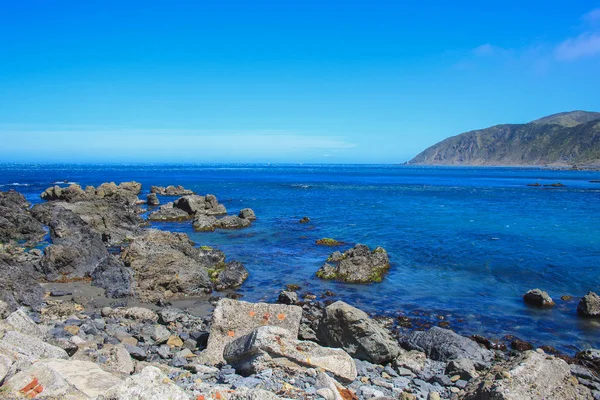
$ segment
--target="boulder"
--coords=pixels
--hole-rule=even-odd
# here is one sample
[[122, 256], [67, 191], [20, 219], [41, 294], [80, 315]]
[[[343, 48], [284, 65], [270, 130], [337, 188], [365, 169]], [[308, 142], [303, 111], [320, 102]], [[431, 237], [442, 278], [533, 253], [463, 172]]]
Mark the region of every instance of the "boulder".
[[118, 375], [127, 376], [131, 374], [134, 370], [134, 363], [128, 351], [123, 344], [111, 345], [113, 344], [103, 344], [102, 348], [98, 349], [94, 346], [86, 348], [82, 346], [72, 357], [73, 360], [88, 361], [99, 365], [104, 370], [110, 373]]
[[216, 217], [207, 215], [199, 215], [194, 218], [193, 224], [193, 228], [197, 231], [213, 231], [216, 229], [217, 219]]
[[135, 204], [138, 200], [137, 196], [141, 190], [141, 184], [134, 182], [124, 182], [118, 185], [113, 182], [102, 184], [96, 188], [89, 186], [84, 190], [78, 184], [72, 184], [66, 188], [62, 188], [58, 186], [51, 187], [45, 190], [41, 195], [42, 199], [48, 201], [60, 201], [72, 203], [86, 201], [92, 201], [100, 199], [107, 199], [130, 205]]
[[121, 258], [127, 267], [132, 268], [137, 283], [136, 292], [141, 299], [147, 301], [156, 301], [160, 299], [180, 295], [191, 295], [203, 293], [203, 289], [213, 287], [207, 270], [225, 262], [225, 256], [220, 250], [196, 248], [193, 243], [186, 234], [168, 232], [156, 230], [148, 230], [142, 235], [133, 239], [129, 246], [121, 254]]
[[190, 219], [195, 216], [206, 215], [219, 215], [226, 214], [226, 209], [223, 205], [219, 203], [214, 195], [198, 196], [200, 195], [186, 195], [171, 203], [166, 204], [160, 207], [160, 209], [150, 214], [148, 219], [154, 221], [178, 221]]
[[594, 370], [600, 371], [600, 349], [587, 349], [577, 353], [576, 358], [581, 364], [589, 368], [596, 369]]
[[577, 311], [580, 316], [596, 318], [600, 317], [600, 297], [595, 293], [591, 291], [581, 299], [577, 307]]
[[294, 305], [298, 304], [298, 300], [299, 302], [298, 296], [296, 292], [286, 291], [281, 291], [278, 297], [277, 303], [281, 304]]
[[155, 193], [151, 193], [147, 195], [147, 204], [150, 206], [157, 206], [161, 203], [160, 202], [156, 194]]
[[239, 212], [238, 217], [249, 220], [256, 220], [256, 216], [254, 211], [253, 210], [249, 208], [244, 208], [246, 209], [243, 209]]
[[226, 345], [234, 340], [250, 333], [260, 326], [269, 325], [281, 327], [290, 331], [293, 338], [297, 337], [302, 316], [302, 309], [297, 306], [260, 303], [251, 303], [222, 298], [218, 303], [213, 313], [209, 337], [206, 350], [202, 352], [200, 358], [203, 363], [214, 365], [223, 362], [223, 351]]
[[38, 338], [20, 333], [15, 331], [7, 331], [0, 341], [0, 348], [20, 354], [31, 360], [54, 358], [61, 359], [67, 359], [68, 357], [67, 353], [62, 349], [47, 343]]
[[548, 308], [553, 307], [555, 304], [551, 297], [548, 294], [548, 293], [539, 289], [534, 289], [527, 292], [523, 297], [525, 303], [535, 306], [539, 307]]
[[39, 262], [34, 263], [27, 260], [23, 260], [18, 256], [14, 256], [0, 253], [0, 299], [7, 303], [8, 310], [13, 311], [17, 309], [21, 305], [30, 307], [36, 310], [39, 310], [43, 301], [44, 290], [38, 282], [40, 274], [37, 270], [39, 267]]
[[429, 358], [439, 361], [446, 361], [464, 358], [471, 360], [477, 369], [482, 369], [489, 366], [494, 357], [493, 352], [479, 346], [476, 342], [469, 338], [461, 336], [450, 330], [437, 327], [434, 327], [426, 331], [416, 331], [412, 333], [404, 340], [403, 345], [409, 349], [424, 352]]
[[29, 368], [16, 374], [3, 385], [2, 390], [10, 396], [17, 398], [27, 397], [31, 398], [56, 399], [95, 399], [117, 385], [121, 384], [121, 379], [103, 370], [94, 363], [85, 361], [52, 359], [38, 362], [34, 364]]
[[[216, 290], [223, 290], [231, 288], [236, 288], [242, 285], [244, 281], [248, 278], [248, 272], [243, 265], [239, 262], [234, 261], [226, 264], [223, 269], [218, 272], [214, 280]], [[212, 277], [214, 273], [209, 271]]]
[[246, 375], [255, 374], [278, 365], [286, 365], [281, 363], [282, 360], [305, 368], [314, 368], [327, 371], [344, 381], [351, 382], [355, 380], [357, 376], [356, 366], [352, 358], [343, 350], [323, 347], [313, 342], [307, 341], [298, 341], [293, 333], [283, 328], [272, 326], [264, 326], [256, 329], [250, 333], [231, 342], [224, 348], [224, 358], [231, 365], [235, 367], [237, 372]]
[[224, 229], [239, 229], [247, 227], [251, 225], [251, 221], [248, 219], [242, 218], [238, 216], [226, 216], [216, 220], [215, 224], [215, 228]]
[[111, 389], [104, 393], [105, 400], [151, 400], [158, 399], [181, 400], [189, 400], [185, 392], [174, 383], [156, 367], [152, 366], [147, 366], [141, 372], [128, 378], [121, 384]]
[[71, 211], [61, 207], [54, 207], [51, 211], [49, 226], [51, 239], [53, 244], [44, 249], [44, 255], [40, 264], [41, 271], [49, 281], [62, 279], [83, 278], [89, 275], [108, 254], [107, 250], [99, 233], [95, 232], [79, 217]]
[[112, 298], [134, 297], [137, 285], [132, 268], [126, 267], [119, 257], [112, 255], [108, 255], [91, 274], [92, 280], [92, 285], [103, 288], [107, 297]]
[[194, 194], [193, 191], [186, 189], [182, 186], [175, 186], [171, 185], [166, 187], [156, 186], [151, 186], [151, 193], [158, 194], [164, 196], [179, 196], [190, 195]]
[[506, 400], [519, 400], [523, 399], [540, 400], [593, 399], [589, 390], [577, 384], [577, 380], [571, 374], [569, 365], [561, 359], [532, 351], [528, 351], [504, 364], [492, 368], [488, 373], [469, 384], [463, 398], [469, 400], [491, 399]]
[[174, 221], [182, 221], [187, 220], [192, 218], [192, 216], [183, 210], [175, 207], [173, 202], [162, 205], [157, 211], [152, 212], [148, 217], [148, 220], [153, 221], [163, 222]]
[[323, 317], [320, 322], [317, 331], [317, 336], [324, 345], [331, 347], [338, 347], [343, 349], [353, 357], [377, 364], [384, 364], [398, 356], [400, 349], [397, 341], [392, 338], [386, 330], [381, 327], [364, 312], [341, 301], [337, 301], [325, 308]]
[[12, 313], [7, 317], [5, 321], [13, 327], [15, 331], [19, 332], [23, 334], [35, 337], [39, 339], [44, 339], [44, 332], [25, 312], [22, 308], [20, 308]]
[[4, 192], [0, 191], [0, 243], [7, 243], [13, 241], [29, 241], [36, 242], [42, 239], [46, 233], [42, 224], [34, 218], [29, 211], [30, 204], [26, 200], [23, 195], [15, 191]]
[[381, 282], [385, 274], [390, 268], [389, 258], [386, 251], [382, 247], [378, 247], [371, 251], [366, 245], [358, 244], [356, 246], [348, 250], [343, 253], [335, 252], [328, 258], [326, 263], [318, 270], [317, 277], [328, 280], [335, 280], [350, 283], [362, 283]]

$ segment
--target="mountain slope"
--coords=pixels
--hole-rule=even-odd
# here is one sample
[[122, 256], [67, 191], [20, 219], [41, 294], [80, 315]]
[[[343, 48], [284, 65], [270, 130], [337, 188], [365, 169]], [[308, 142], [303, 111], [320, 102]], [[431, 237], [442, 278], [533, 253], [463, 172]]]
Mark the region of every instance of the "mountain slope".
[[562, 165], [600, 165], [600, 113], [576, 111], [551, 115], [526, 124], [511, 124], [497, 125], [489, 128], [467, 132], [444, 140], [430, 147], [411, 160], [408, 164], [421, 165], [473, 165], [504, 166], [517, 165], [521, 166]]

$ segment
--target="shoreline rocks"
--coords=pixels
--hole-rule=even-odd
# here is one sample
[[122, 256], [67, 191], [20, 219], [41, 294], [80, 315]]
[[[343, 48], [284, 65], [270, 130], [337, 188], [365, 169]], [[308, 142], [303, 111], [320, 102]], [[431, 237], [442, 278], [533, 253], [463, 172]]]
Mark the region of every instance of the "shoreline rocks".
[[382, 247], [378, 247], [371, 251], [366, 245], [358, 244], [343, 253], [337, 251], [330, 255], [325, 264], [318, 270], [316, 274], [320, 279], [331, 280], [335, 280], [348, 283], [364, 283], [381, 282], [385, 274], [390, 268], [389, 258], [386, 251]]
[[148, 218], [151, 221], [181, 221], [194, 218], [196, 216], [207, 216], [222, 215], [227, 213], [226, 209], [222, 204], [218, 203], [216, 196], [209, 194], [205, 196], [193, 195], [188, 195], [181, 197], [173, 202], [160, 206], [159, 210], [152, 212]]
[[182, 186], [176, 186], [170, 185], [166, 187], [156, 186], [151, 186], [150, 193], [164, 196], [177, 196], [194, 195], [193, 191], [186, 189]]

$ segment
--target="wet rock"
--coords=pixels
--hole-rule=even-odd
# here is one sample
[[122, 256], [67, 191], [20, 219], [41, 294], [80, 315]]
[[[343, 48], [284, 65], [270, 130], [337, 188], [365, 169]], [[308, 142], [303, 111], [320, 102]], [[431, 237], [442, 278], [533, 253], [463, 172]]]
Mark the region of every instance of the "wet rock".
[[328, 259], [326, 263], [321, 267], [317, 273], [317, 277], [323, 279], [334, 280], [351, 283], [362, 283], [381, 282], [385, 274], [390, 269], [389, 259], [386, 251], [382, 247], [377, 247], [372, 251], [366, 246], [358, 243], [356, 246], [348, 250], [342, 254], [338, 252], [333, 253]]
[[317, 336], [324, 345], [332, 347], [339, 347], [345, 350], [353, 357], [379, 364], [385, 363], [395, 358], [399, 354], [400, 350], [398, 343], [392, 338], [386, 330], [382, 328], [364, 312], [343, 302], [338, 301], [325, 308], [324, 314], [317, 331]]
[[595, 293], [591, 291], [581, 299], [577, 307], [577, 311], [580, 316], [596, 318], [600, 317], [600, 297]]
[[577, 384], [577, 380], [571, 376], [569, 365], [561, 359], [531, 351], [529, 351], [510, 361], [503, 366], [495, 367], [488, 373], [472, 382], [468, 387], [463, 398], [468, 400], [489, 399], [504, 399], [508, 400], [527, 399], [551, 400], [574, 399], [591, 399], [591, 395], [588, 389]]
[[298, 304], [299, 298], [298, 300], [298, 296], [296, 292], [287, 291], [283, 291], [279, 294], [277, 302], [280, 304], [293, 305], [294, 305]]
[[51, 220], [48, 225], [50, 229], [50, 234], [53, 244], [44, 249], [44, 255], [40, 264], [41, 271], [49, 281], [62, 279], [83, 278], [89, 275], [108, 254], [100, 235], [92, 230], [84, 221], [72, 212], [61, 207], [56, 207], [51, 210]]
[[343, 244], [343, 242], [338, 241], [332, 238], [323, 238], [316, 241], [317, 246], [318, 245], [328, 246], [332, 247], [335, 246], [339, 246]]
[[15, 191], [0, 192], [0, 243], [7, 243], [13, 241], [39, 241], [44, 237], [45, 231], [42, 224], [30, 215], [29, 208], [30, 204], [25, 199], [23, 195]]
[[535, 306], [539, 307], [548, 308], [553, 307], [555, 304], [551, 297], [548, 294], [548, 293], [539, 289], [534, 289], [527, 292], [523, 297], [525, 303]]
[[514, 338], [511, 343], [511, 347], [515, 350], [522, 352], [524, 351], [533, 350], [533, 346], [532, 344], [517, 338]]
[[30, 398], [37, 397], [40, 392], [42, 397], [49, 399], [95, 399], [106, 391], [120, 384], [121, 379], [99, 368], [96, 364], [84, 361], [68, 360], [46, 360], [35, 363], [29, 368], [17, 374], [8, 380], [3, 387], [3, 392], [12, 397], [20, 399], [23, 395]]
[[113, 255], [108, 255], [91, 274], [92, 280], [92, 285], [103, 288], [107, 297], [113, 298], [134, 297], [137, 284], [134, 277], [134, 273], [132, 269], [125, 266], [123, 262], [118, 257]]
[[133, 269], [135, 278], [138, 284], [136, 290], [137, 294], [142, 300], [154, 302], [159, 299], [180, 295], [191, 295], [203, 293], [203, 288], [213, 287], [208, 271], [218, 265], [224, 265], [225, 255], [219, 250], [196, 248], [188, 236], [182, 233], [176, 233], [153, 230], [148, 230], [143, 235], [132, 240], [131, 245], [121, 253], [121, 258], [127, 266]]
[[210, 333], [207, 345], [207, 349], [202, 352], [200, 356], [201, 363], [210, 364], [217, 364], [224, 361], [223, 356], [223, 350], [228, 343], [251, 332], [258, 327], [266, 325], [279, 326], [291, 332], [293, 337], [297, 337], [302, 315], [302, 308], [294, 306], [260, 303], [250, 303], [228, 299], [220, 299], [213, 313]]
[[248, 208], [245, 208], [240, 211], [238, 215], [239, 218], [250, 220], [255, 220], [257, 219], [255, 213], [252, 209]]
[[454, 360], [464, 358], [471, 360], [478, 369], [487, 368], [493, 359], [493, 353], [486, 349], [481, 348], [476, 342], [470, 339], [459, 335], [450, 330], [437, 327], [433, 327], [427, 331], [415, 331], [403, 341], [403, 345], [409, 349], [421, 351], [433, 360], [442, 361]]
[[310, 222], [310, 218], [305, 216], [303, 217], [299, 220], [299, 223], [303, 224], [308, 223]]
[[[224, 290], [230, 288], [236, 288], [242, 285], [244, 281], [248, 278], [248, 272], [243, 265], [239, 262], [233, 262], [226, 263], [222, 270], [216, 269], [217, 274], [214, 280], [215, 286], [217, 290]], [[215, 274], [214, 270], [209, 271], [211, 277]]]
[[194, 194], [193, 191], [186, 189], [182, 186], [175, 186], [171, 185], [166, 187], [156, 186], [151, 186], [151, 193], [158, 194], [164, 196], [181, 196], [190, 195]]
[[156, 367], [149, 366], [144, 368], [141, 372], [128, 378], [120, 385], [112, 388], [103, 395], [106, 400], [130, 400], [153, 399], [190, 400], [184, 391], [176, 385]]
[[150, 206], [158, 206], [160, 203], [156, 193], [151, 193], [147, 195], [147, 204]]

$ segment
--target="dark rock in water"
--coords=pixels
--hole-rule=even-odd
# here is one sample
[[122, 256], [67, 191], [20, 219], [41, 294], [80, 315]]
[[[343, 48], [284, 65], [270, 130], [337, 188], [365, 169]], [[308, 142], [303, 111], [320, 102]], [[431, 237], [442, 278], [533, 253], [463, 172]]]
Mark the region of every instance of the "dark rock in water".
[[[235, 288], [241, 286], [244, 281], [248, 278], [248, 272], [245, 268], [242, 263], [234, 261], [228, 263], [224, 265], [224, 268], [217, 273], [216, 278], [214, 278], [215, 284], [215, 288], [218, 290], [224, 290], [230, 288]], [[219, 270], [208, 270], [211, 277]]]
[[105, 289], [106, 297], [115, 298], [131, 297], [135, 296], [135, 289], [137, 285], [134, 276], [133, 270], [125, 266], [119, 258], [113, 255], [106, 257], [91, 274], [93, 286], [97, 286]]
[[155, 193], [151, 193], [147, 195], [147, 204], [150, 206], [157, 206], [161, 203], [160, 202], [156, 194]]
[[249, 220], [256, 220], [256, 216], [254, 211], [253, 210], [249, 208], [244, 208], [246, 209], [243, 209], [239, 212], [238, 217]]
[[515, 338], [511, 343], [511, 347], [515, 350], [522, 352], [530, 350], [533, 350], [533, 346], [532, 344], [517, 338]]
[[36, 241], [41, 240], [46, 233], [41, 223], [31, 216], [29, 209], [30, 204], [26, 200], [23, 195], [15, 191], [10, 191], [6, 192], [0, 192], [0, 243], [7, 243], [13, 241], [27, 240]]
[[403, 340], [403, 344], [407, 349], [421, 351], [434, 360], [441, 361], [446, 361], [464, 358], [471, 360], [478, 369], [487, 368], [490, 364], [494, 357], [492, 352], [479, 346], [477, 343], [469, 338], [461, 336], [450, 330], [437, 327], [433, 327], [427, 331], [416, 331]]
[[166, 187], [154, 186], [151, 187], [151, 193], [158, 194], [164, 196], [179, 196], [190, 195], [194, 194], [193, 191], [186, 189], [182, 186], [173, 186], [171, 185]]
[[40, 310], [44, 295], [44, 291], [38, 282], [39, 274], [35, 269], [33, 265], [6, 254], [0, 253], [0, 299], [4, 301], [8, 304], [10, 311], [14, 311], [21, 305], [30, 307], [36, 310]]
[[527, 292], [523, 297], [525, 303], [535, 306], [539, 307], [548, 308], [553, 307], [555, 304], [551, 297], [548, 294], [548, 293], [539, 289], [534, 289]]
[[304, 224], [304, 223], [308, 223], [310, 222], [310, 218], [305, 216], [306, 217], [302, 217], [299, 221], [299, 223]]
[[296, 292], [287, 291], [283, 291], [279, 294], [278, 298], [277, 303], [281, 304], [294, 305], [298, 304], [298, 296]]
[[222, 215], [227, 213], [226, 209], [223, 205], [218, 203], [217, 198], [211, 194], [205, 196], [193, 195], [184, 196], [171, 203], [161, 206], [159, 210], [151, 213], [148, 219], [154, 221], [179, 221], [193, 218], [194, 216], [207, 215]]
[[203, 294], [203, 288], [212, 288], [212, 283], [209, 277], [208, 270], [224, 263], [225, 259], [224, 253], [218, 250], [197, 248], [186, 234], [168, 232], [156, 230], [148, 230], [144, 234], [132, 240], [129, 246], [120, 255], [125, 265], [132, 268], [138, 285], [136, 291], [139, 297], [145, 301], [155, 302], [160, 298], [167, 298], [178, 295], [186, 295]]
[[599, 318], [600, 316], [600, 297], [595, 293], [591, 291], [581, 299], [577, 307], [577, 311], [580, 316], [586, 317]]
[[339, 300], [325, 308], [324, 315], [318, 326], [317, 336], [322, 344], [331, 347], [340, 347], [353, 357], [377, 364], [384, 364], [397, 357], [400, 352], [399, 344], [389, 334], [386, 330], [381, 327], [364, 312]]
[[72, 212], [61, 207], [56, 207], [51, 210], [51, 221], [49, 222], [50, 234], [53, 244], [45, 248], [43, 257], [40, 264], [41, 271], [49, 281], [64, 279], [83, 278], [89, 275], [98, 265], [109, 254], [102, 240], [101, 235], [94, 231], [80, 218]]
[[366, 245], [358, 244], [343, 253], [335, 252], [328, 258], [327, 263], [322, 266], [317, 273], [317, 277], [324, 279], [333, 279], [339, 281], [350, 283], [362, 283], [381, 282], [385, 274], [389, 270], [390, 265], [387, 253], [383, 248], [378, 247], [371, 251]]

